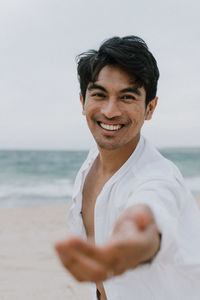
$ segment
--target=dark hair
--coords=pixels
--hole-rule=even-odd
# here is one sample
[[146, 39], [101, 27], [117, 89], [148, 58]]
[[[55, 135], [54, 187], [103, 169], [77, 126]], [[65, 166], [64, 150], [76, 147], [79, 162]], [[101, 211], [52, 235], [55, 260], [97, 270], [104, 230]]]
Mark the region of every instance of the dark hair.
[[122, 38], [118, 37], [114, 37], [103, 42], [98, 51], [94, 50], [90, 50], [79, 55], [77, 58], [78, 67], [77, 68], [80, 85], [81, 93], [85, 101], [86, 92], [89, 82], [95, 82], [101, 69], [107, 65], [117, 65], [132, 76], [135, 82], [139, 87], [143, 86], [146, 92], [146, 106], [156, 95], [157, 87], [157, 83], [159, 76], [159, 72], [155, 58], [153, 56], [149, 50], [145, 42], [140, 38], [136, 36], [127, 36]]

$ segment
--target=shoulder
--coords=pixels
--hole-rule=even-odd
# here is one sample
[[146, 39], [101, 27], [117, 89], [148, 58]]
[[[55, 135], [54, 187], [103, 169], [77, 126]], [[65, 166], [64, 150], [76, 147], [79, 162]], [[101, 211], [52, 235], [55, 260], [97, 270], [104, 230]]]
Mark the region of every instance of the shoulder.
[[144, 182], [150, 180], [158, 178], [158, 179], [163, 180], [169, 181], [174, 180], [183, 181], [183, 178], [179, 170], [173, 162], [167, 159], [145, 138], [144, 139], [144, 144], [142, 152], [135, 166], [133, 166], [132, 171], [133, 175], [139, 180]]
[[[131, 167], [125, 176], [119, 181], [117, 188], [117, 194], [120, 199], [128, 199], [139, 198], [143, 199], [147, 198], [149, 199], [151, 194], [152, 199], [158, 199], [167, 202], [172, 200], [180, 206], [179, 201], [184, 205], [185, 199], [188, 192], [182, 176], [180, 172], [173, 162], [170, 161], [164, 157], [144, 138], [144, 144], [141, 151], [140, 155], [137, 161]], [[169, 200], [164, 200], [167, 198]]]

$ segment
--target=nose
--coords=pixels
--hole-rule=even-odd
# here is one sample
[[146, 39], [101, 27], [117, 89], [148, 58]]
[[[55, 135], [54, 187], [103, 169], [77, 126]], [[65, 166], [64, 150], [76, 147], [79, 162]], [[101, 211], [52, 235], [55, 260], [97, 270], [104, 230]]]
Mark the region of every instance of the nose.
[[120, 117], [121, 115], [122, 114], [116, 99], [110, 98], [111, 99], [107, 99], [109, 100], [105, 102], [103, 106], [101, 111], [104, 116], [110, 119], [116, 117]]

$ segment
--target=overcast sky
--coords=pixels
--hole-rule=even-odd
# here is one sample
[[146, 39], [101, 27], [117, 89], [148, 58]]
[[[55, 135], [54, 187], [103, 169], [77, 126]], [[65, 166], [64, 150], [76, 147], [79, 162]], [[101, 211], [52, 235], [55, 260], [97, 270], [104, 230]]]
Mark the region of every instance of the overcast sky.
[[79, 100], [79, 88], [77, 80], [75, 58], [79, 53], [92, 48], [98, 48], [102, 40], [117, 35], [121, 36], [133, 34], [142, 37], [146, 42], [157, 60], [161, 75], [158, 88], [159, 103], [152, 121], [146, 122], [143, 132], [157, 147], [186, 146], [200, 146], [200, 27], [199, 13], [200, 7], [200, 1], [170, 0], [166, 1], [154, 0], [148, 1], [120, 0], [99, 0], [0, 0], [0, 149], [88, 149], [91, 142], [91, 137], [81, 112]]

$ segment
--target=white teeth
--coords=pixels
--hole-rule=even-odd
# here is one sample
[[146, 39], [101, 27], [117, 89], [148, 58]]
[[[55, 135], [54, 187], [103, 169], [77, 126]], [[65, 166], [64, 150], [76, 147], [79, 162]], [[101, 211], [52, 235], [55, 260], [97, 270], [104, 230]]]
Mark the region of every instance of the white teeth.
[[108, 130], [118, 130], [123, 126], [121, 125], [107, 125], [109, 124], [100, 123], [100, 126], [105, 129]]

